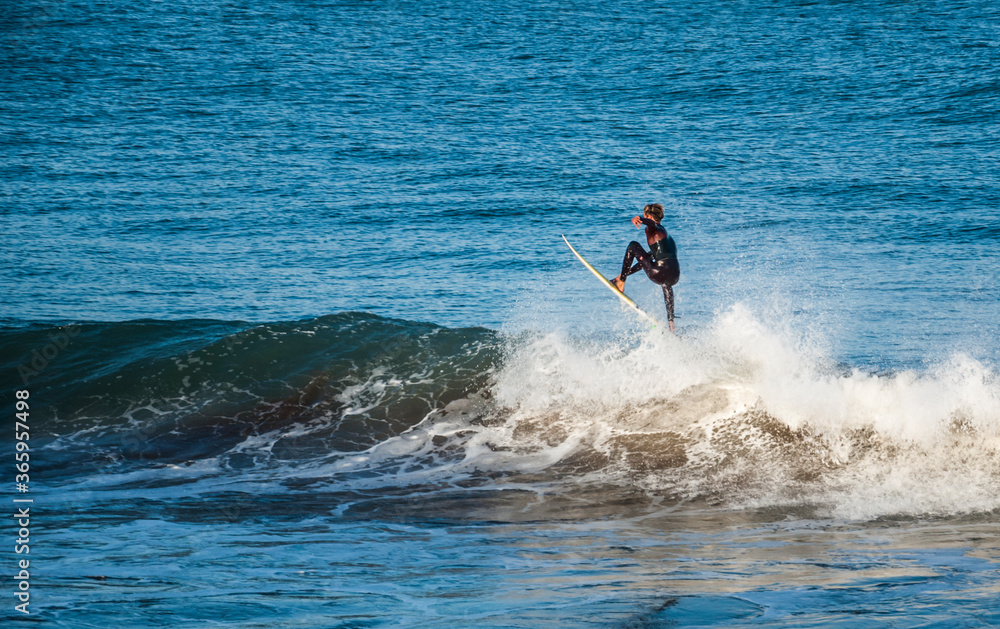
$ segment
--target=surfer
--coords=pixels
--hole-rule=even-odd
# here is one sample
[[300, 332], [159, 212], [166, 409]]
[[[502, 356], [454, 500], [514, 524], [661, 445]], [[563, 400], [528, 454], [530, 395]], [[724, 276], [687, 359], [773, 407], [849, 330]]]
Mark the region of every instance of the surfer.
[[[677, 283], [680, 273], [676, 245], [672, 238], [661, 224], [665, 211], [661, 204], [655, 203], [645, 205], [642, 217], [634, 216], [631, 222], [638, 228], [645, 227], [647, 243], [651, 249], [648, 253], [637, 241], [630, 242], [625, 253], [621, 273], [611, 281], [614, 286], [624, 293], [625, 280], [630, 275], [642, 269], [651, 280], [662, 287], [668, 318], [669, 329], [673, 332], [675, 328], [674, 319], [674, 298], [672, 286]], [[639, 261], [633, 266], [635, 260]]]

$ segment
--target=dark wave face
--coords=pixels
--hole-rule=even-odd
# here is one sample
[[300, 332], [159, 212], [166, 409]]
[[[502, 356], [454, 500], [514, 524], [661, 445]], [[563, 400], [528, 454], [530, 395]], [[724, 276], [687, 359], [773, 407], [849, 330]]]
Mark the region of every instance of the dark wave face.
[[553, 516], [573, 501], [576, 514], [599, 516], [614, 504], [708, 502], [713, 504], [820, 509], [855, 518], [901, 513], [983, 513], [1000, 507], [1000, 384], [990, 367], [961, 354], [925, 371], [872, 374], [833, 364], [798, 338], [763, 327], [746, 309], [734, 308], [705, 330], [682, 339], [653, 333], [583, 338], [553, 332], [504, 335], [480, 328], [453, 329], [356, 313], [261, 325], [205, 321], [119, 323], [4, 331], [2, 350], [6, 372], [30, 366], [35, 350], [66, 336], [70, 341], [29, 381], [35, 418], [33, 437], [39, 479], [51, 487], [180, 492], [187, 497], [230, 491], [307, 499], [348, 492], [354, 511], [370, 517], [387, 500], [399, 514], [399, 499], [422, 511], [439, 509], [456, 518], [486, 509], [496, 519], [525, 501], [549, 505]]
[[[94, 324], [4, 332], [2, 349], [7, 373], [20, 368], [39, 407], [36, 442], [49, 452], [44, 462], [47, 475], [80, 474], [82, 469], [102, 469], [112, 461], [126, 469], [129, 461], [175, 464], [204, 459], [216, 459], [220, 470], [265, 466], [333, 453], [362, 451], [412, 428], [434, 409], [481, 388], [497, 356], [490, 343], [495, 334], [482, 329], [450, 330], [427, 324], [390, 320], [363, 314], [341, 314], [304, 321], [258, 325], [205, 321]], [[33, 358], [63, 337], [70, 341], [35, 377], [30, 374]], [[266, 448], [240, 448], [243, 444], [266, 435]]]

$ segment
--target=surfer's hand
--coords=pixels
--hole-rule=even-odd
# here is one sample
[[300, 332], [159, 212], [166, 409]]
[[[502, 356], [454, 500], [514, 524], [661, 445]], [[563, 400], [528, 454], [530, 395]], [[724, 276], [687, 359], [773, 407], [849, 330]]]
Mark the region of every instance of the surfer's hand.
[[631, 221], [633, 225], [640, 229], [642, 225], [641, 220], [639, 216], [635, 216]]

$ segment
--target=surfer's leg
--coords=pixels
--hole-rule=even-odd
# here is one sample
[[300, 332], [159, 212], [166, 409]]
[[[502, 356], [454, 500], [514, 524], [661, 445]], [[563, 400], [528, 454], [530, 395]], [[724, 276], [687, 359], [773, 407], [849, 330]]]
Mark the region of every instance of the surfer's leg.
[[668, 322], [673, 323], [674, 319], [674, 294], [671, 285], [663, 284], [662, 287], [667, 313]]
[[672, 287], [679, 280], [680, 270], [676, 260], [668, 260], [660, 264], [665, 268], [664, 273], [666, 281], [662, 282], [661, 286], [663, 291], [665, 304], [667, 312], [669, 328], [671, 332], [675, 332], [674, 313], [674, 295]]
[[[622, 264], [621, 274], [611, 282], [622, 291], [626, 278], [640, 269], [645, 268], [646, 264], [651, 264], [651, 259], [647, 251], [636, 241], [631, 241], [628, 246]], [[633, 266], [633, 262], [638, 259], [639, 262]]]
[[[628, 246], [623, 260], [621, 277], [625, 278], [652, 263], [650, 255], [637, 241], [631, 241]], [[638, 261], [633, 267], [633, 261]]]

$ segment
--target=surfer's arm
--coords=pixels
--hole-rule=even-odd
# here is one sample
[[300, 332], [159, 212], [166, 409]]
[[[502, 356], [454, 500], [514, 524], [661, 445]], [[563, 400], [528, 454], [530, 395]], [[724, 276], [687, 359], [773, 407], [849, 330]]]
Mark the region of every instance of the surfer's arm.
[[653, 220], [645, 217], [635, 216], [632, 220], [633, 225], [639, 228], [643, 226], [650, 229], [656, 229], [662, 227]]

